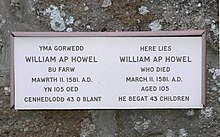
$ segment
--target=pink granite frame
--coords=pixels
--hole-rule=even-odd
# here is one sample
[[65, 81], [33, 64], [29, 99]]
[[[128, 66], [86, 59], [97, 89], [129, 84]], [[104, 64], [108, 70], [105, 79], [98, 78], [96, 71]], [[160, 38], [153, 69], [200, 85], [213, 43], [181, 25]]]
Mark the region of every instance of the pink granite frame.
[[14, 37], [202, 37], [202, 67], [201, 65], [202, 71], [202, 103], [204, 107], [206, 103], [206, 30], [189, 30], [187, 31], [159, 31], [153, 32], [148, 31], [132, 32], [11, 32], [10, 35], [10, 43], [11, 47], [10, 54], [11, 52], [10, 67], [10, 81], [11, 93], [11, 97], [10, 104], [11, 102], [11, 107], [12, 109], [15, 103], [15, 95], [14, 86], [15, 88], [14, 81]]

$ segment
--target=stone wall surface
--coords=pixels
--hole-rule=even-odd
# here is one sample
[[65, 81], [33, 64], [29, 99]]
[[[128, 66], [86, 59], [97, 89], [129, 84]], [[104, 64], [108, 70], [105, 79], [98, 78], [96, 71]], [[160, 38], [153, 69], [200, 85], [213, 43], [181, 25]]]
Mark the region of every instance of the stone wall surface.
[[[219, 56], [219, 37], [218, 0], [123, 0], [29, 0], [0, 0], [0, 91], [0, 136], [4, 137], [43, 136], [54, 137], [58, 136], [93, 137], [183, 137], [216, 137], [220, 136], [220, 79]], [[207, 101], [207, 105], [204, 109], [164, 110], [72, 110], [16, 111], [10, 108], [9, 104], [10, 100], [9, 72], [10, 68], [9, 63], [10, 56], [9, 31], [54, 31], [75, 32], [80, 31], [87, 32], [94, 31], [98, 32], [105, 31], [135, 31], [186, 30], [196, 30], [198, 29], [207, 29], [207, 93], [206, 97]]]

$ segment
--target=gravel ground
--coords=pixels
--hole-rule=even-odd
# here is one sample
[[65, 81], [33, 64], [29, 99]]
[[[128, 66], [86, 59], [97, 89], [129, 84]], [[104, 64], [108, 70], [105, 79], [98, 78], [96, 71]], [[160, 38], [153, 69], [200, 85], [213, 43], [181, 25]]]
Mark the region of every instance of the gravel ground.
[[[218, 0], [178, 0], [174, 1], [170, 0], [126, 0], [122, 1], [118, 0], [57, 0], [0, 0], [0, 42], [0, 56], [1, 60], [0, 65], [0, 136], [7, 137], [19, 136], [17, 137], [30, 136], [38, 137], [45, 136], [67, 136], [94, 137], [98, 136], [103, 137], [111, 137], [115, 136], [120, 137], [173, 137], [177, 136], [182, 137], [208, 137], [206, 136], [215, 137], [220, 136], [220, 79], [219, 56], [219, 35]], [[93, 31], [135, 31], [186, 30], [193, 30], [197, 29], [207, 29], [207, 35], [207, 104], [206, 108], [199, 110], [194, 109], [188, 110], [71, 110], [67, 111], [62, 110], [56, 111], [47, 110], [43, 111], [16, 111], [10, 108], [9, 104], [10, 100], [9, 73], [9, 47], [9, 31], [64, 31], [71, 32], [84, 31], [88, 32]]]

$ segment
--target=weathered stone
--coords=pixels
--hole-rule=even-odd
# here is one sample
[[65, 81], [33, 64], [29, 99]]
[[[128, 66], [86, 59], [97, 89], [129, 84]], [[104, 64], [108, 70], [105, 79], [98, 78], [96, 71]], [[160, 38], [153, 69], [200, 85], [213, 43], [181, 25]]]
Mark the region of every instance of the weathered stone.
[[184, 128], [180, 128], [182, 129], [179, 129], [179, 137], [187, 137], [187, 133], [185, 129]]
[[102, 8], [103, 7], [105, 8], [111, 6], [112, 4], [111, 0], [103, 0]]
[[[3, 24], [4, 25], [6, 23], [6, 20], [3, 19], [3, 16], [0, 14], [0, 30]], [[1, 42], [1, 40], [0, 41]], [[1, 39], [1, 38], [0, 38]]]
[[[59, 9], [57, 9], [59, 8], [53, 5], [50, 5], [50, 7], [48, 7], [44, 13], [45, 14], [49, 14], [50, 16], [50, 23], [52, 30], [57, 31], [62, 31], [66, 28], [65, 25], [63, 17], [62, 18], [61, 13]], [[69, 21], [68, 24], [70, 23]]]
[[[114, 136], [119, 137], [129, 136], [134, 137], [152, 137], [199, 136], [203, 137], [210, 136], [219, 136], [220, 103], [219, 90], [220, 77], [219, 62], [219, 32], [218, 2], [214, 0], [203, 1], [199, 0], [188, 1], [184, 0], [168, 1], [163, 1], [149, 0], [151, 1], [131, 0], [120, 1], [104, 0], [100, 1], [94, 0], [85, 1], [85, 0], [78, 1], [70, 0], [49, 0], [45, 1], [35, 0], [0, 0], [0, 33], [2, 40], [0, 54], [0, 136], [67, 136], [112, 137]], [[207, 105], [204, 109], [182, 110], [164, 109], [166, 110], [124, 110], [72, 110], [64, 111], [48, 110], [42, 111], [38, 110], [32, 111], [16, 111], [10, 108], [9, 102], [10, 98], [8, 90], [10, 82], [10, 46], [9, 31], [65, 31], [69, 32], [73, 31], [149, 31], [168, 30], [166, 31], [179, 30], [193, 30], [195, 29], [207, 29], [207, 80], [206, 99]]]
[[139, 12], [139, 14], [144, 15], [146, 15], [149, 11], [149, 9], [148, 11], [146, 6], [140, 6], [142, 7], [138, 8]]
[[149, 24], [149, 29], [150, 27], [151, 31], [158, 31], [162, 29], [162, 25], [160, 24], [159, 20], [156, 20], [154, 21]]

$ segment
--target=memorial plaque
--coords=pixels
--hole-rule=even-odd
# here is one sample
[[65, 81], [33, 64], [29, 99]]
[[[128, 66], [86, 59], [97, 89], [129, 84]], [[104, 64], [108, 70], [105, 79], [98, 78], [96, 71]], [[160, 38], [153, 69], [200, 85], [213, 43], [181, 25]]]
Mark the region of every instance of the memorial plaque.
[[17, 109], [142, 109], [197, 108], [202, 108], [205, 103], [205, 98], [206, 82], [205, 78], [206, 54], [206, 33], [201, 29], [196, 31], [176, 31], [146, 32], [76, 32], [72, 33], [42, 32], [11, 32], [11, 86], [12, 90], [11, 99], [11, 104]]

